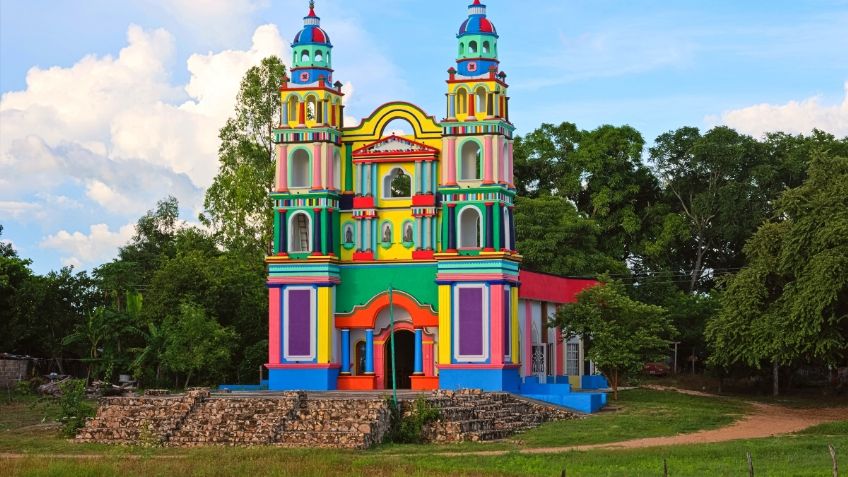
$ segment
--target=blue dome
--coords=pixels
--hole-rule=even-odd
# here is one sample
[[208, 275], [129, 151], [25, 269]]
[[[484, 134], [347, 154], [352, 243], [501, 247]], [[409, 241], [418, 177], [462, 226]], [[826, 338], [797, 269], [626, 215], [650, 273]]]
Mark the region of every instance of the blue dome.
[[473, 4], [469, 6], [469, 18], [464, 21], [460, 27], [459, 32], [457, 36], [480, 34], [492, 35], [497, 36], [497, 33], [494, 24], [486, 18], [486, 6], [481, 4], [479, 0], [475, 0]]
[[304, 28], [296, 34], [292, 46], [315, 44], [331, 46], [329, 35], [320, 27], [320, 18], [314, 13], [314, 4], [310, 2], [310, 7], [308, 15], [304, 19]]

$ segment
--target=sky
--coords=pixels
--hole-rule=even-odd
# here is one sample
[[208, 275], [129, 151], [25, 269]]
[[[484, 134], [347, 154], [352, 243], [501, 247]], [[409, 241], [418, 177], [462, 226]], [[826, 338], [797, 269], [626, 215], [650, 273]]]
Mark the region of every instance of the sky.
[[[291, 42], [307, 10], [307, 0], [0, 0], [0, 223], [4, 228], [1, 239], [12, 243], [38, 274], [69, 265], [86, 271], [115, 257], [117, 249], [132, 237], [137, 219], [170, 193], [180, 200], [182, 219], [193, 224], [202, 208], [203, 194], [217, 171], [218, 131], [231, 113], [241, 75], [264, 57], [275, 53], [288, 62]], [[649, 145], [658, 134], [687, 125], [705, 129], [722, 124], [757, 137], [770, 130], [804, 134], [815, 128], [848, 137], [848, 0], [538, 0], [534, 1], [488, 0], [488, 15], [498, 30], [501, 67], [510, 83], [511, 117], [521, 135], [545, 123], [573, 122], [583, 129], [628, 124], [640, 130]], [[333, 43], [334, 78], [345, 84], [347, 122], [357, 121], [388, 100], [414, 102], [439, 119], [443, 117], [446, 70], [455, 63], [456, 30], [467, 15], [467, 0], [317, 0], [316, 11]]]

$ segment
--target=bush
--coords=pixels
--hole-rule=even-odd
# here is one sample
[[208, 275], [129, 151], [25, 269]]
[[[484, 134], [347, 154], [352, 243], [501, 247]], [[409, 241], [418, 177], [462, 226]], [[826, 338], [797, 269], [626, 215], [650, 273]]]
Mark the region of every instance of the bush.
[[423, 437], [422, 432], [425, 426], [439, 418], [439, 413], [438, 409], [430, 404], [423, 396], [419, 396], [413, 404], [411, 412], [407, 413], [403, 413], [401, 404], [396, 405], [392, 400], [390, 403], [391, 417], [391, 425], [388, 436], [388, 440], [395, 443], [423, 443]]
[[62, 423], [62, 434], [67, 437], [73, 437], [79, 429], [83, 427], [86, 419], [94, 415], [94, 409], [90, 404], [85, 401], [86, 381], [81, 379], [71, 379], [60, 383], [61, 395], [57, 398], [60, 409], [60, 414], [57, 420]]

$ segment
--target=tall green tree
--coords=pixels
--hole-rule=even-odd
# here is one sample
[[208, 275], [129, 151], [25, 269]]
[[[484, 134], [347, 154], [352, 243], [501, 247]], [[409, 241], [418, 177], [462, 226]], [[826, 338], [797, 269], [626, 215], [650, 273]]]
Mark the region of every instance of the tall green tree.
[[778, 393], [778, 366], [801, 361], [834, 365], [846, 362], [848, 346], [848, 158], [821, 151], [813, 154], [807, 178], [801, 186], [786, 191], [778, 200], [774, 219], [760, 227], [745, 245], [746, 266], [729, 279], [721, 300], [721, 311], [707, 324], [706, 335], [713, 350], [710, 361], [720, 367], [740, 363], [757, 368], [772, 364], [774, 379], [774, 394]]
[[645, 362], [652, 361], [668, 355], [670, 340], [676, 332], [662, 307], [641, 303], [629, 297], [623, 285], [615, 281], [608, 281], [600, 285], [588, 288], [579, 293], [576, 302], [564, 304], [558, 311], [552, 326], [561, 326], [566, 339], [579, 335], [588, 345], [587, 355], [608, 378], [612, 387], [614, 399], [618, 398], [618, 388], [622, 378], [640, 370]]
[[184, 387], [187, 387], [192, 376], [202, 372], [205, 378], [212, 379], [223, 377], [215, 371], [221, 368], [216, 364], [229, 361], [237, 336], [232, 329], [221, 326], [215, 319], [208, 317], [202, 307], [186, 301], [179, 306], [178, 312], [168, 316], [164, 324], [166, 331], [165, 347], [162, 358], [168, 368], [185, 376]]
[[626, 260], [641, 249], [649, 223], [647, 219], [650, 207], [658, 198], [658, 184], [651, 172], [642, 162], [643, 138], [633, 127], [604, 125], [590, 131], [580, 130], [573, 124], [565, 122], [558, 125], [544, 124], [524, 137], [516, 139], [515, 154], [516, 187], [520, 195], [531, 196], [552, 195], [562, 197], [572, 202], [583, 216], [594, 220], [605, 238], [598, 245], [599, 249], [618, 260]]
[[602, 252], [600, 245], [604, 237], [601, 229], [594, 220], [585, 217], [577, 211], [573, 204], [561, 197], [541, 196], [537, 198], [518, 197], [516, 201], [515, 215], [516, 229], [516, 243], [524, 258], [523, 266], [532, 270], [562, 275], [594, 275], [607, 272], [620, 273], [627, 272], [624, 263]]
[[257, 254], [269, 253], [272, 230], [272, 218], [269, 195], [274, 184], [274, 157], [272, 131], [273, 125], [278, 124], [281, 99], [279, 91], [281, 80], [285, 73], [285, 67], [279, 58], [273, 56], [263, 59], [260, 65], [250, 68], [242, 79], [234, 114], [220, 131], [219, 170], [206, 194], [201, 221], [212, 228], [221, 242], [230, 250], [241, 249], [255, 250]]

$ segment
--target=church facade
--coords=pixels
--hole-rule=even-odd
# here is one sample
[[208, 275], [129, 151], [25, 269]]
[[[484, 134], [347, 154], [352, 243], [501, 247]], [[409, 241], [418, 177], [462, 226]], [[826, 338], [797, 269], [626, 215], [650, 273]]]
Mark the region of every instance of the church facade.
[[[397, 387], [423, 390], [467, 388], [518, 391], [526, 379], [565, 376], [566, 382], [586, 373], [579, 348], [576, 355], [545, 323], [557, 304], [570, 300], [578, 290], [595, 283], [519, 272], [521, 257], [515, 246], [513, 163], [513, 126], [509, 118], [508, 83], [498, 61], [498, 34], [480, 0], [473, 1], [457, 35], [456, 64], [446, 72], [444, 117], [439, 120], [406, 101], [384, 104], [357, 125], [344, 124], [344, 96], [341, 83], [333, 79], [331, 40], [311, 5], [302, 30], [294, 37], [290, 71], [280, 87], [282, 106], [278, 125], [273, 131], [276, 147], [273, 254], [267, 257], [269, 302], [269, 389], [356, 390], [392, 388], [391, 347], [393, 340]], [[410, 123], [412, 134], [387, 134], [387, 125], [398, 118]], [[537, 297], [522, 297], [522, 276], [531, 277]], [[568, 377], [569, 358], [579, 360]]]

